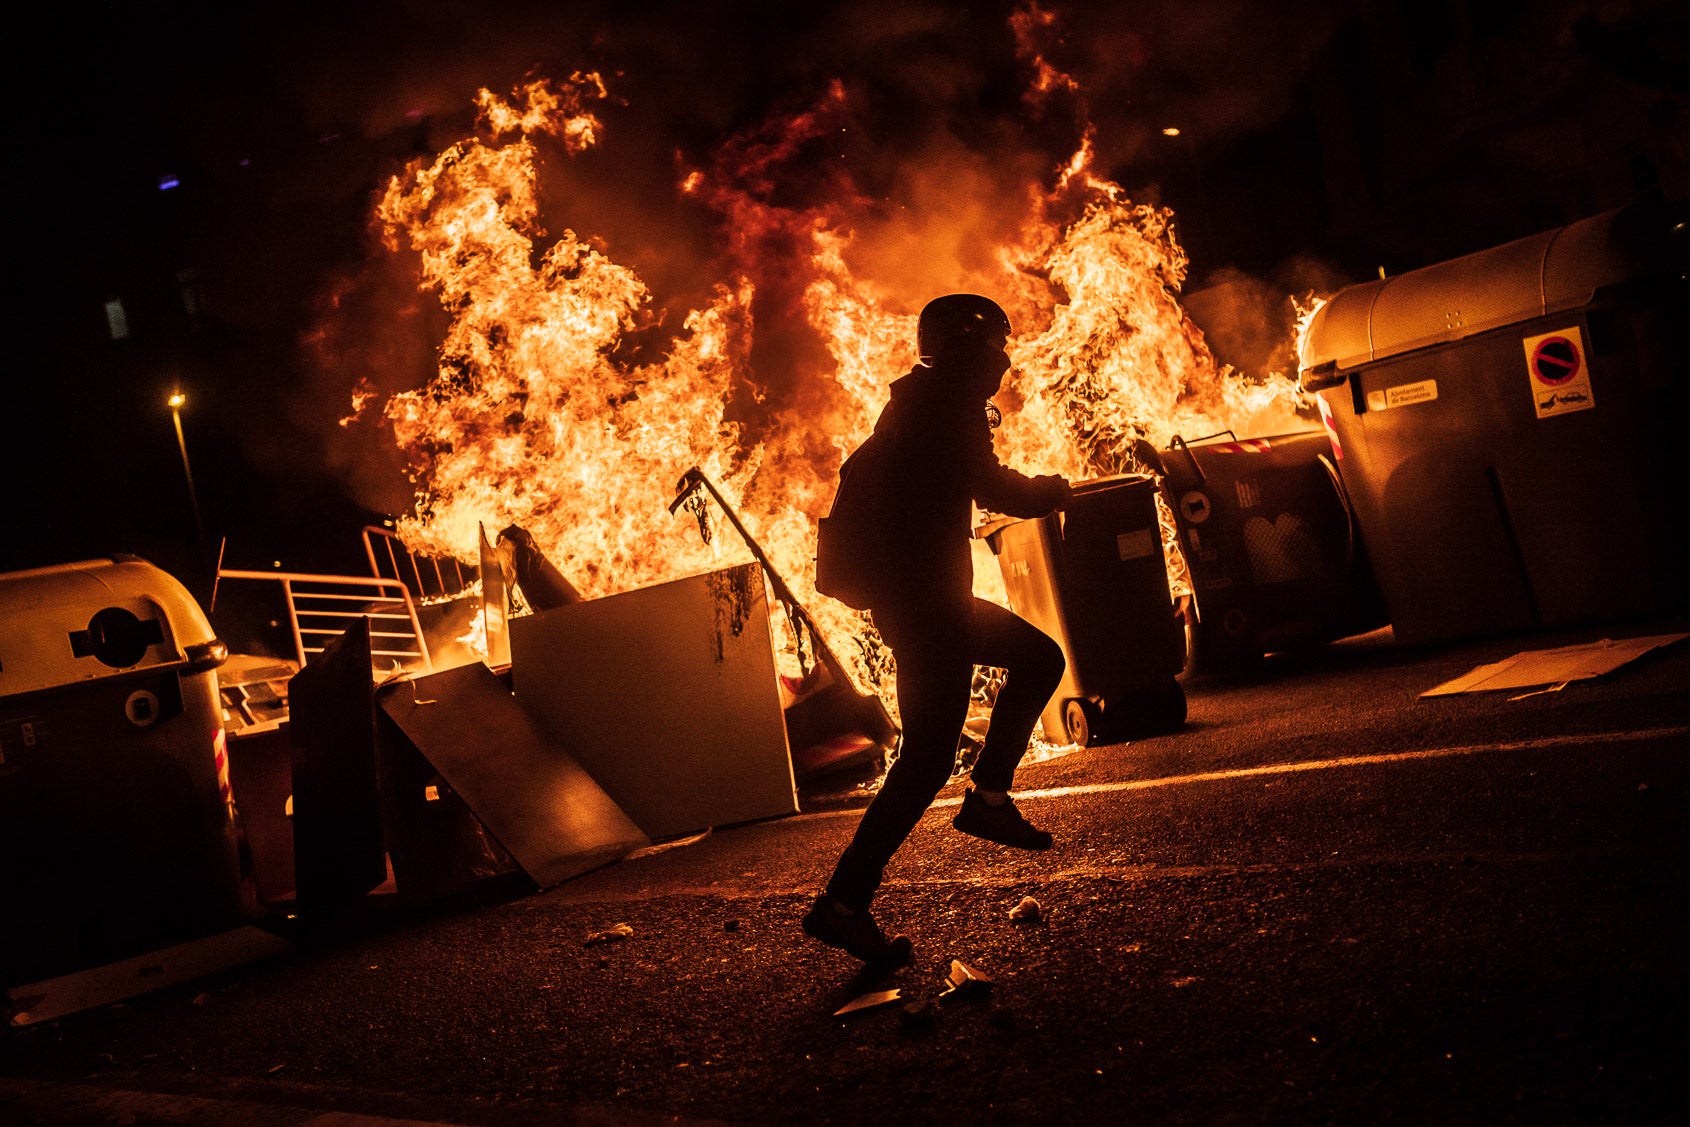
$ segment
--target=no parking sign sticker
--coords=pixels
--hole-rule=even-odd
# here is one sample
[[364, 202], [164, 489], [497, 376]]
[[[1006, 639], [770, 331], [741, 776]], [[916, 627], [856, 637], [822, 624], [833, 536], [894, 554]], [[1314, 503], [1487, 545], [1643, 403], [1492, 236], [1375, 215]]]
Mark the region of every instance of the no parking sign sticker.
[[1525, 338], [1523, 343], [1536, 414], [1538, 419], [1593, 408], [1594, 400], [1585, 350], [1580, 329], [1575, 326], [1553, 332]]

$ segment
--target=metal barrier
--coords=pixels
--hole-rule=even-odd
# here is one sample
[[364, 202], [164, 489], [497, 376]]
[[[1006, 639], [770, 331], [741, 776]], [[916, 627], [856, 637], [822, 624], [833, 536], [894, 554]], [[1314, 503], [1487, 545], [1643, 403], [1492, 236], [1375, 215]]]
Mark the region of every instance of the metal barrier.
[[467, 568], [453, 557], [417, 556], [393, 531], [377, 526], [365, 526], [361, 533], [373, 577], [401, 582], [416, 600], [427, 603], [454, 598], [464, 593], [478, 578], [475, 568]]
[[433, 664], [410, 589], [399, 579], [359, 576], [343, 576], [275, 571], [218, 570], [219, 579], [251, 580], [279, 582], [284, 592], [297, 659], [302, 667], [344, 631], [352, 619], [370, 619], [373, 673], [388, 674], [397, 669], [426, 674], [433, 672]]

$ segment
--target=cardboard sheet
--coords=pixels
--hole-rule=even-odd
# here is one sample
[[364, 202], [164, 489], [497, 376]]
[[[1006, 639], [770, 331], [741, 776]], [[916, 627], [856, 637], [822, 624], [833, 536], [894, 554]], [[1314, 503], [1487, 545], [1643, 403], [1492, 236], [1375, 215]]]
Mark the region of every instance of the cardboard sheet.
[[[410, 743], [434, 767], [497, 841], [540, 887], [546, 888], [622, 857], [650, 842], [565, 748], [552, 741], [514, 701], [510, 691], [485, 665], [474, 663], [382, 689], [377, 704]], [[398, 839], [407, 828], [414, 847], [406, 857], [424, 885], [452, 880], [451, 867], [475, 869], [473, 827], [451, 818], [444, 802], [425, 798], [420, 778], [410, 793], [388, 795], [389, 835]], [[396, 879], [404, 892], [400, 840], [392, 843]], [[383, 778], [390, 791], [404, 786], [395, 769]], [[403, 762], [398, 753], [389, 762]]]
[[1536, 651], [1526, 651], [1501, 661], [1480, 666], [1462, 676], [1439, 685], [1420, 694], [1421, 698], [1456, 694], [1563, 685], [1572, 681], [1594, 678], [1607, 674], [1655, 649], [1679, 642], [1690, 634], [1678, 633], [1626, 639], [1602, 639], [1594, 642]]
[[747, 564], [511, 619], [512, 675], [516, 699], [559, 746], [566, 748], [646, 834], [657, 840], [714, 827], [798, 812], [798, 805], [775, 668], [765, 581], [759, 565]]

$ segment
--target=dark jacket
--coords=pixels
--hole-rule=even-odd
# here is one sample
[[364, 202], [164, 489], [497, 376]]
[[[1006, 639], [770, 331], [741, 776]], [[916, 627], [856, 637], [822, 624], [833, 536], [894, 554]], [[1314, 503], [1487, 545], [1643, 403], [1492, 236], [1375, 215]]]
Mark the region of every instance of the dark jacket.
[[[942, 370], [918, 366], [891, 385], [891, 396], [870, 437], [846, 460], [830, 520], [850, 542], [855, 589], [842, 594], [822, 589], [854, 606], [870, 609], [934, 609], [966, 602], [972, 591], [971, 523], [974, 503], [990, 512], [1019, 517], [1039, 517], [1062, 505], [1067, 495], [1067, 482], [1056, 476], [1029, 477], [1004, 467], [995, 456], [985, 402], [960, 393]], [[819, 573], [830, 561], [819, 559]]]

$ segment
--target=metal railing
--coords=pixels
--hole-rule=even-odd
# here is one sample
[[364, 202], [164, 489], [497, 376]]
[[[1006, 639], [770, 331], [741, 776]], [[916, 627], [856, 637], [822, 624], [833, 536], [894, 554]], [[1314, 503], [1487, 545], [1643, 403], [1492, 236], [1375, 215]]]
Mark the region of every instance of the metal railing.
[[418, 556], [391, 530], [372, 525], [363, 527], [362, 538], [373, 576], [402, 583], [415, 599], [426, 602], [453, 598], [465, 592], [478, 577], [476, 569], [464, 565], [452, 557]]
[[424, 674], [432, 672], [432, 661], [412, 594], [403, 581], [388, 578], [271, 571], [219, 570], [219, 579], [279, 582], [285, 597], [297, 660], [303, 667], [360, 617], [370, 621], [372, 673], [389, 674], [396, 668]]

